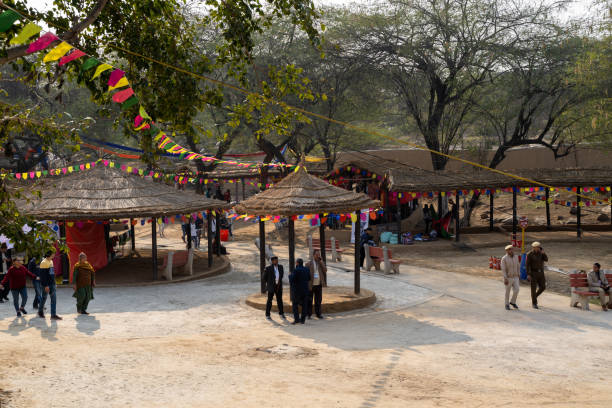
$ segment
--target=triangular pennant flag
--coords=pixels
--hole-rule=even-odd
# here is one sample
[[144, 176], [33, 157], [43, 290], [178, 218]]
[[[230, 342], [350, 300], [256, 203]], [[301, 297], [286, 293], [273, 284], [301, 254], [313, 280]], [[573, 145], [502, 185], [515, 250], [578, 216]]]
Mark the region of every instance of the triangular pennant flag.
[[67, 56], [65, 56], [60, 59], [59, 66], [61, 66], [81, 57], [86, 55], [83, 51], [76, 49]]
[[61, 42], [59, 45], [54, 48], [43, 58], [43, 62], [45, 63], [55, 61], [59, 59], [65, 55], [71, 48], [73, 48], [71, 45], [65, 42]]
[[150, 122], [152, 119], [144, 109], [142, 106], [140, 106], [139, 111], [140, 117], [141, 115], [143, 119], [148, 119]]
[[92, 80], [96, 78], [102, 74], [105, 71], [113, 68], [110, 64], [104, 63], [97, 67], [95, 72], [91, 79]]
[[10, 40], [10, 45], [21, 45], [26, 43], [30, 38], [39, 33], [42, 29], [41, 27], [31, 22], [24, 26], [17, 36]]
[[108, 90], [109, 92], [115, 89], [130, 85], [129, 84], [128, 81], [126, 77], [121, 77], [116, 84], [112, 86], [109, 86]]
[[115, 69], [110, 75], [109, 79], [108, 84], [111, 87], [116, 85], [119, 80], [125, 76], [125, 72], [119, 69]]
[[20, 18], [19, 14], [15, 12], [12, 10], [7, 10], [0, 14], [0, 30], [1, 32], [5, 32], [10, 28], [11, 28], [15, 21], [19, 19]]
[[114, 94], [112, 98], [114, 102], [118, 103], [122, 103], [128, 100], [134, 93], [133, 89], [130, 86], [130, 88], [123, 90], [120, 91]]
[[46, 33], [30, 44], [26, 52], [29, 54], [43, 50], [49, 46], [50, 44], [59, 39], [59, 38], [51, 32]]
[[81, 72], [84, 72], [100, 64], [100, 61], [93, 57], [89, 57], [82, 65], [81, 68]]
[[138, 98], [137, 98], [134, 96], [133, 96], [128, 99], [128, 100], [121, 104], [121, 110], [126, 110], [132, 107], [137, 104], [138, 104]]

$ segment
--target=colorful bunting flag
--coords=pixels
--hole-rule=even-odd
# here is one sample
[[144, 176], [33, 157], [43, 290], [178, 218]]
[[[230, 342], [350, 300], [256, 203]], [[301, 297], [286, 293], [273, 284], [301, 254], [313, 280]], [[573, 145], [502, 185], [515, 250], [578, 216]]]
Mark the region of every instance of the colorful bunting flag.
[[125, 72], [119, 69], [115, 69], [110, 75], [108, 83], [109, 87], [112, 87], [116, 85], [121, 78], [125, 77]]
[[81, 68], [81, 72], [84, 72], [100, 64], [100, 61], [93, 57], [89, 57], [82, 65]]
[[112, 98], [114, 102], [118, 103], [122, 103], [128, 100], [134, 93], [133, 89], [131, 87], [124, 90], [122, 90], [114, 94]]
[[16, 21], [20, 18], [19, 14], [18, 14], [12, 10], [7, 10], [0, 14], [0, 32], [5, 32], [10, 28], [11, 28], [15, 21]]
[[104, 63], [97, 67], [95, 72], [91, 79], [92, 80], [96, 78], [106, 71], [113, 68], [110, 64]]
[[109, 86], [108, 91], [109, 92], [116, 89], [129, 85], [129, 83], [126, 77], [123, 77], [119, 79], [115, 85]]
[[40, 51], [45, 49], [55, 41], [60, 39], [55, 35], [53, 33], [47, 32], [40, 37], [35, 41], [30, 44], [26, 52], [29, 54]]
[[17, 36], [10, 40], [10, 45], [20, 45], [24, 44], [32, 37], [40, 33], [42, 29], [41, 27], [31, 22], [30, 22], [24, 26]]
[[72, 52], [67, 56], [65, 56], [60, 59], [59, 66], [62, 66], [68, 63], [81, 57], [86, 55], [83, 51], [76, 49]]
[[52, 49], [43, 59], [43, 63], [45, 63], [55, 61], [59, 59], [65, 55], [71, 48], [73, 48], [71, 45], [66, 42], [61, 42], [61, 43]]

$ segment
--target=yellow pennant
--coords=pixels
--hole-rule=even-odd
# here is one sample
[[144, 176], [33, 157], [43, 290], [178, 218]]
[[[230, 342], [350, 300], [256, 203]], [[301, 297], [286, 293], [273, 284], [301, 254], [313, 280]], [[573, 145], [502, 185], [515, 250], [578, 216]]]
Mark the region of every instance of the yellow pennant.
[[65, 42], [62, 42], [54, 48], [48, 53], [47, 53], [43, 59], [43, 63], [45, 63], [55, 61], [59, 59], [65, 55], [69, 50], [73, 48], [71, 45]]
[[351, 219], [353, 223], [356, 223], [357, 221], [357, 215], [354, 213], [351, 214]]
[[10, 40], [10, 45], [19, 45], [24, 44], [32, 37], [37, 34], [41, 32], [42, 28], [35, 24], [30, 22], [26, 25], [22, 29], [17, 36]]
[[103, 72], [113, 68], [110, 64], [104, 63], [100, 65], [99, 65], [96, 70], [92, 78], [90, 79], [92, 80], [96, 78], [102, 74]]
[[108, 88], [108, 92], [109, 92], [116, 89], [130, 85], [126, 77], [124, 76], [113, 86], [109, 86]]

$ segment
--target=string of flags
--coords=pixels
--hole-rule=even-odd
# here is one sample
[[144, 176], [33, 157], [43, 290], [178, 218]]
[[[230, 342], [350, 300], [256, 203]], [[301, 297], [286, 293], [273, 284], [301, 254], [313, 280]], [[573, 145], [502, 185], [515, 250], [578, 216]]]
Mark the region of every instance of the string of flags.
[[176, 155], [181, 159], [192, 160], [201, 160], [208, 163], [218, 163], [232, 165], [247, 168], [267, 166], [268, 167], [293, 167], [283, 163], [245, 163], [232, 160], [225, 160], [191, 151], [174, 142], [166, 133], [157, 127], [151, 117], [141, 104], [128, 80], [124, 71], [85, 53], [69, 44], [50, 32], [43, 32], [42, 27], [30, 21], [25, 17], [12, 9], [8, 9], [0, 14], [0, 32], [5, 33], [18, 22], [23, 23], [16, 36], [10, 40], [9, 44], [15, 46], [28, 45], [26, 55], [48, 50], [42, 59], [42, 64], [56, 64], [60, 67], [69, 64], [79, 64], [79, 75], [86, 76], [88, 81], [99, 80], [103, 81], [112, 100], [119, 105], [122, 111], [130, 111], [137, 108], [138, 112], [134, 118], [132, 127], [135, 132], [147, 132], [157, 143], [159, 148]]

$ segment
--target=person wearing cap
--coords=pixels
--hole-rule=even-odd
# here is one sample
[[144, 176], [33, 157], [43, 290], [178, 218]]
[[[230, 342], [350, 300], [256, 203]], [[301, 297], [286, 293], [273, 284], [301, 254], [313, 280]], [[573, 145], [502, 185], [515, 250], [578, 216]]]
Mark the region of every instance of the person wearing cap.
[[527, 254], [526, 263], [527, 278], [531, 284], [531, 295], [533, 308], [538, 309], [538, 303], [537, 298], [546, 290], [546, 280], [544, 272], [544, 262], [548, 262], [548, 258], [541, 245], [539, 242], [532, 242], [532, 250]]
[[[8, 271], [0, 283], [0, 289], [3, 290], [5, 285], [9, 284], [11, 293], [12, 294], [14, 307], [16, 311], [17, 317], [27, 314], [25, 307], [27, 300], [26, 277], [28, 276], [34, 279], [40, 279], [32, 273], [22, 264], [23, 260], [20, 256], [13, 259], [13, 264]], [[21, 305], [19, 302], [19, 297], [21, 297]]]
[[274, 256], [270, 257], [271, 264], [264, 269], [263, 280], [266, 284], [267, 295], [266, 312], [266, 318], [270, 320], [270, 314], [272, 306], [272, 300], [275, 295], [276, 297], [278, 311], [281, 318], [285, 318], [283, 306], [282, 293], [283, 289], [282, 285], [282, 281], [284, 274], [283, 266], [278, 264], [278, 257]]
[[[594, 263], [592, 271], [588, 272], [587, 277], [590, 291], [597, 292], [599, 293], [600, 300], [603, 311], [607, 311], [610, 307], [612, 310], [612, 291], [609, 284], [605, 274], [601, 269], [601, 265], [598, 263]], [[607, 305], [605, 301], [606, 295], [608, 295], [609, 300]]]
[[[300, 323], [304, 324], [306, 319], [306, 315], [308, 311], [308, 295], [309, 289], [310, 273], [309, 269], [305, 267], [302, 259], [296, 259], [296, 266], [293, 272], [289, 275], [289, 279], [291, 287], [291, 294], [292, 306], [294, 317], [292, 324]], [[301, 307], [301, 315], [300, 317], [299, 310], [300, 305]]]
[[[513, 254], [513, 245], [508, 245], [504, 248], [506, 253], [501, 260], [501, 267], [505, 288], [505, 309], [510, 311], [510, 305], [517, 310], [516, 300], [519, 292], [520, 263], [518, 257]], [[512, 298], [510, 302], [510, 291], [512, 289]]]

